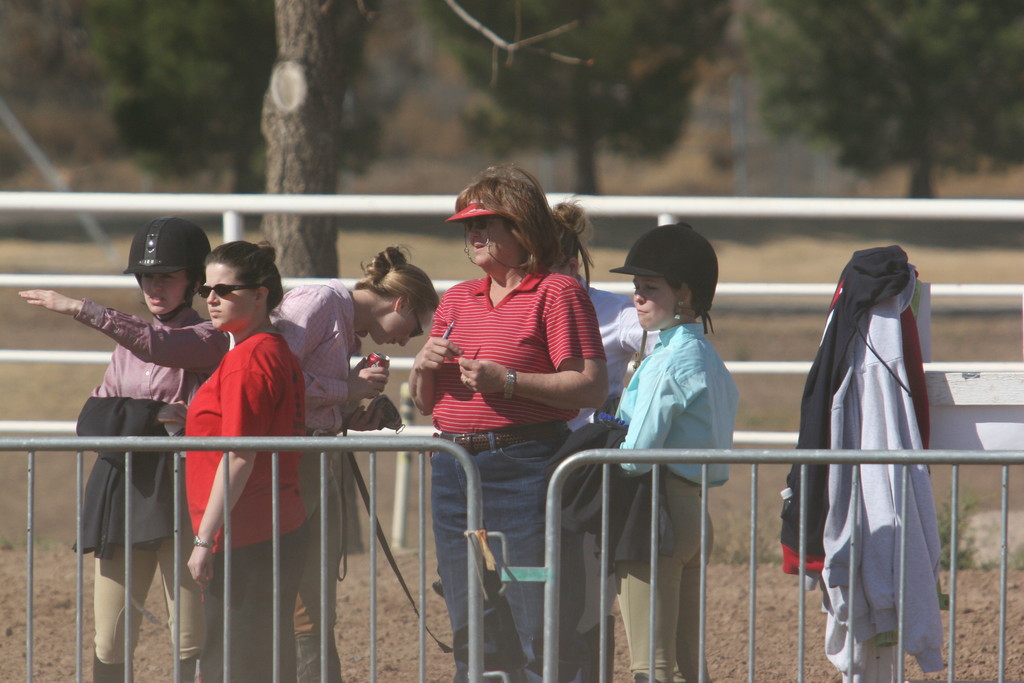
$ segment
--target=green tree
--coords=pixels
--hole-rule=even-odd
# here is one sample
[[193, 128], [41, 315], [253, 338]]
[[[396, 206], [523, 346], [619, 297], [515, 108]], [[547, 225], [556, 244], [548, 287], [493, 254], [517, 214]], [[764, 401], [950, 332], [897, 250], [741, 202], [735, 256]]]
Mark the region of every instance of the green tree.
[[263, 185], [263, 144], [260, 129], [262, 100], [276, 52], [273, 2], [240, 0], [161, 0], [157, 3], [134, 0], [90, 0], [88, 18], [92, 46], [106, 80], [108, 103], [122, 140], [147, 168], [164, 175], [187, 175], [204, 168], [231, 172], [235, 191], [259, 191]]
[[[467, 0], [459, 4], [474, 18], [508, 42], [545, 33], [576, 21], [577, 27], [502, 56], [483, 33], [466, 24], [442, 0], [432, 0], [422, 5], [443, 41], [483, 96], [468, 107], [465, 114], [473, 136], [499, 155], [528, 146], [549, 150], [572, 149], [575, 159], [577, 193], [596, 194], [599, 188], [596, 164], [597, 153], [604, 149], [629, 155], [651, 157], [665, 152], [680, 135], [690, 112], [690, 95], [698, 80], [701, 64], [720, 44], [730, 13], [728, 0], [651, 0], [633, 3], [616, 0], [517, 0], [513, 1]], [[585, 64], [563, 62], [560, 54], [585, 59]]]
[[864, 0], [840, 3], [829, 0], [765, 0], [758, 15], [746, 23], [752, 63], [763, 90], [763, 115], [776, 133], [795, 134], [835, 146], [840, 164], [870, 174], [901, 163], [910, 167], [909, 197], [934, 195], [934, 175], [941, 168], [971, 171], [984, 162], [1019, 163], [1024, 159], [1024, 5], [1018, 0]]

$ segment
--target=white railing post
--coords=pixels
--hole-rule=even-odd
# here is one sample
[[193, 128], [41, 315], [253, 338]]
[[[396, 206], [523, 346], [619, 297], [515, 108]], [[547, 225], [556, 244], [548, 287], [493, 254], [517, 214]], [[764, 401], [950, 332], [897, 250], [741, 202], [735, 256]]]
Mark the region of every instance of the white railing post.
[[238, 211], [229, 210], [224, 212], [222, 216], [223, 234], [223, 238], [225, 243], [244, 239], [244, 216]]

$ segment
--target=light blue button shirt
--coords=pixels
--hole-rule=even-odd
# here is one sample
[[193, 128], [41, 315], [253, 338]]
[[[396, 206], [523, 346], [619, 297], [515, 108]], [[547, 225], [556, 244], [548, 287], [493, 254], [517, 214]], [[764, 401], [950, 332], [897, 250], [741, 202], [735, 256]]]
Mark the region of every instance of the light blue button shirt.
[[[704, 336], [702, 323], [678, 325], [662, 331], [654, 350], [642, 363], [623, 394], [617, 416], [629, 425], [626, 438], [621, 447], [633, 449], [676, 448], [731, 448], [738, 402], [738, 391], [732, 377], [714, 347]], [[671, 464], [669, 468], [675, 473], [695, 483], [701, 482], [701, 465]], [[729, 475], [729, 464], [715, 464], [708, 467], [709, 486], [724, 484]], [[639, 475], [651, 470], [651, 464], [626, 464], [621, 467], [629, 474]]]

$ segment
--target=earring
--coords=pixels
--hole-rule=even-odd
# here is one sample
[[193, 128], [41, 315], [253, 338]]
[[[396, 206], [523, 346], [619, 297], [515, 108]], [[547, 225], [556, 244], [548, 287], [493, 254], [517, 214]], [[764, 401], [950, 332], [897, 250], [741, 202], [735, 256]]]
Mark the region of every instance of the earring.
[[677, 301], [677, 309], [674, 315], [674, 320], [681, 320], [681, 314], [680, 309], [685, 307], [685, 302], [681, 301]]

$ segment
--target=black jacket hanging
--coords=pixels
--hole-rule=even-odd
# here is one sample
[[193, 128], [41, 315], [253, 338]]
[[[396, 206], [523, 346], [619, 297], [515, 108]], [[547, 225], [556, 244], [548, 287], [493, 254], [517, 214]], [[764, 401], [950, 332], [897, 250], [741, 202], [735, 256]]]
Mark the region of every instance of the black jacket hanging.
[[[82, 549], [84, 553], [94, 552], [97, 558], [110, 559], [116, 545], [124, 546], [125, 514], [125, 452], [101, 452], [95, 462], [87, 482], [82, 511]], [[173, 475], [171, 453], [139, 452], [132, 457], [132, 503], [133, 507], [132, 540], [136, 546], [174, 535]], [[167, 436], [167, 431], [155, 417], [165, 403], [157, 400], [114, 397], [89, 397], [78, 418], [77, 430], [78, 436]], [[190, 533], [191, 525], [184, 502], [180, 508], [184, 528]]]
[[[869, 310], [880, 302], [897, 295], [908, 285], [910, 274], [907, 255], [898, 245], [856, 251], [841, 273], [822, 340], [807, 378], [801, 402], [800, 428], [797, 447], [801, 449], [829, 449], [831, 445], [830, 415], [833, 397], [849, 370], [847, 351], [862, 325]], [[807, 559], [824, 557], [822, 536], [828, 505], [827, 498], [828, 464], [807, 465]], [[793, 493], [783, 504], [781, 542], [795, 554], [799, 555], [799, 521], [801, 477], [799, 465], [793, 465], [787, 477], [787, 486]]]

